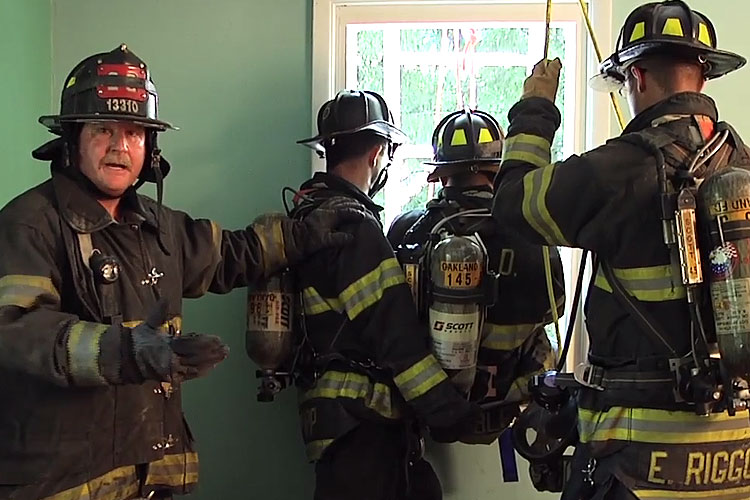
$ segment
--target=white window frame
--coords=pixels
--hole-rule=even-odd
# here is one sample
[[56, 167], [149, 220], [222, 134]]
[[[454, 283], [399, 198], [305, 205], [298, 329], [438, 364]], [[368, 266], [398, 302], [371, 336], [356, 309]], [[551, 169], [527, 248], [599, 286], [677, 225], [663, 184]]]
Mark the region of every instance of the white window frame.
[[[545, 0], [313, 0], [312, 23], [313, 27], [312, 62], [312, 131], [316, 130], [317, 113], [320, 105], [334, 96], [337, 91], [346, 86], [346, 25], [372, 23], [475, 22], [544, 20], [545, 16]], [[584, 109], [575, 108], [576, 122], [574, 130], [567, 133], [575, 133], [574, 148], [577, 153], [603, 144], [609, 137], [614, 118], [608, 94], [592, 92], [584, 83], [597, 72], [598, 62], [587, 32], [578, 0], [553, 0], [552, 21], [577, 21], [578, 27], [577, 38], [579, 42], [575, 68], [563, 69], [577, 72], [579, 85], [568, 90], [575, 93], [575, 99], [565, 99], [569, 106], [584, 102]], [[590, 19], [605, 57], [610, 53], [613, 44], [612, 21], [612, 0], [587, 0]], [[574, 330], [574, 341], [568, 359], [568, 369], [586, 360], [588, 345], [583, 324], [582, 306], [585, 300], [581, 300]], [[568, 263], [566, 275], [567, 309], [571, 307], [581, 250], [565, 251], [564, 256]], [[324, 163], [312, 153], [312, 172], [324, 170]], [[585, 276], [584, 287], [590, 279]]]

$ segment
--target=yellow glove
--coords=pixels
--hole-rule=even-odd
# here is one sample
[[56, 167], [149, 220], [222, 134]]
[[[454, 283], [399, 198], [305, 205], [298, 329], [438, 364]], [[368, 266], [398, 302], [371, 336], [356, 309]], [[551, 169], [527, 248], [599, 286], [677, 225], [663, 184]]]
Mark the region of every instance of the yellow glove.
[[547, 99], [554, 103], [558, 87], [561, 67], [561, 63], [559, 57], [551, 61], [547, 60], [542, 60], [535, 65], [530, 76], [524, 81], [521, 99], [525, 99], [531, 97], [539, 97]]

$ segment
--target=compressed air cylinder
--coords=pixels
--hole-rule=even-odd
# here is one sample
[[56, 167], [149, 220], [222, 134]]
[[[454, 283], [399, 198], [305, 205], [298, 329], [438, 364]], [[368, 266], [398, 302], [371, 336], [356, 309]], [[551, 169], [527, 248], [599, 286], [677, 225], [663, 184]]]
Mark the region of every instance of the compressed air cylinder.
[[246, 350], [249, 357], [265, 372], [278, 370], [289, 357], [291, 352], [293, 343], [294, 291], [293, 281], [290, 273], [282, 272], [271, 277], [266, 281], [248, 289], [247, 308]]
[[701, 225], [708, 235], [703, 252], [708, 262], [711, 301], [717, 340], [722, 361], [730, 376], [747, 378], [750, 373], [750, 172], [736, 167], [727, 167], [705, 180], [699, 190]]
[[478, 352], [484, 307], [481, 302], [481, 284], [483, 272], [485, 268], [485, 255], [483, 249], [470, 237], [447, 235], [436, 244], [430, 255], [430, 266], [431, 292], [429, 301], [428, 314], [432, 344], [435, 356], [458, 389], [468, 395], [475, 377]]

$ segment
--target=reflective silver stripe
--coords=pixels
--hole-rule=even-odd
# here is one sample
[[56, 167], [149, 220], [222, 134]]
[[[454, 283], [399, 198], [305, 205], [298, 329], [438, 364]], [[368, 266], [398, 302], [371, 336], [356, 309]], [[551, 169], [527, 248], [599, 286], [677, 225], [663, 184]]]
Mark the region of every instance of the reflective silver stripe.
[[393, 407], [390, 387], [384, 384], [372, 382], [367, 376], [351, 372], [327, 371], [317, 381], [315, 387], [303, 394], [302, 400], [304, 401], [315, 398], [335, 399], [340, 397], [361, 400], [366, 407], [389, 419], [398, 418], [401, 414]]
[[368, 273], [347, 287], [339, 296], [339, 297], [345, 308], [350, 319], [353, 320], [365, 309], [380, 300], [384, 291], [388, 288], [401, 283], [405, 283], [405, 278], [402, 269], [396, 258], [388, 258], [380, 263], [374, 270]]
[[522, 204], [522, 212], [527, 223], [551, 245], [561, 245], [570, 246], [557, 224], [552, 217], [546, 204], [546, 195], [551, 183], [555, 165], [548, 165], [528, 173], [523, 177], [524, 193]]
[[732, 488], [727, 488], [722, 485], [716, 485], [717, 489], [713, 490], [695, 491], [658, 490], [642, 489], [634, 489], [637, 498], [647, 500], [675, 500], [684, 499], [707, 500], [747, 500], [750, 496], [750, 486], [744, 486]]
[[308, 287], [303, 290], [303, 303], [305, 314], [310, 315], [320, 314], [329, 311], [334, 311], [339, 313], [343, 312], [344, 307], [339, 298], [323, 298], [314, 287]]
[[78, 386], [90, 386], [107, 385], [107, 381], [103, 377], [99, 369], [100, 342], [102, 334], [107, 330], [108, 326], [97, 323], [80, 321], [72, 324], [68, 332], [67, 351], [70, 375]]
[[129, 499], [138, 493], [139, 487], [135, 471], [135, 467], [131, 465], [119, 468], [91, 480], [83, 484], [42, 499], [40, 500], [124, 500]]
[[197, 453], [191, 452], [181, 454], [172, 454], [166, 455], [161, 459], [149, 464], [148, 472], [145, 484], [150, 485], [158, 484], [179, 487], [198, 482], [199, 463]]
[[408, 401], [412, 400], [426, 393], [443, 381], [447, 379], [446, 374], [437, 360], [434, 355], [430, 354], [396, 376], [394, 380], [404, 398]]
[[23, 275], [7, 275], [0, 278], [0, 307], [5, 306], [16, 306], [24, 308], [30, 308], [40, 302], [59, 303], [60, 299], [59, 293], [53, 284], [50, 278], [41, 276]]
[[543, 167], [551, 163], [551, 145], [549, 141], [539, 136], [527, 134], [517, 134], [505, 140], [502, 161], [511, 161], [513, 160], [526, 162], [538, 167]]
[[308, 460], [312, 461], [316, 461], [320, 459], [323, 454], [325, 450], [334, 440], [332, 439], [323, 439], [306, 443], [306, 453]]
[[512, 350], [521, 345], [534, 331], [542, 326], [541, 324], [531, 324], [501, 325], [490, 323], [485, 323], [483, 330], [483, 339], [481, 343], [481, 347], [486, 349], [508, 351]]
[[744, 440], [750, 439], [750, 427], [747, 422], [748, 415], [742, 411], [733, 417], [725, 413], [717, 413], [704, 417], [687, 412], [634, 408], [613, 407], [605, 412], [597, 412], [585, 409], [579, 409], [579, 429], [581, 442], [589, 442], [614, 440], [674, 444], [709, 443]]
[[[638, 300], [650, 302], [659, 302], [673, 300], [680, 300], [686, 298], [686, 291], [679, 276], [675, 276], [671, 265], [654, 266], [633, 268], [613, 268], [613, 272], [625, 289]], [[596, 277], [595, 286], [611, 294], [612, 288], [600, 267]]]

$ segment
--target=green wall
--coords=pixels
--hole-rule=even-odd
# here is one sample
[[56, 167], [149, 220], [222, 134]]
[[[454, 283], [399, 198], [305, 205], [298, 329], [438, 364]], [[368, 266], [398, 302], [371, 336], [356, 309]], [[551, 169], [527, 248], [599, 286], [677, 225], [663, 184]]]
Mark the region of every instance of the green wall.
[[[46, 177], [46, 167], [30, 159], [29, 151], [48, 136], [35, 119], [41, 114], [57, 111], [61, 82], [75, 63], [91, 53], [110, 50], [123, 41], [150, 65], [161, 97], [161, 116], [183, 130], [163, 134], [161, 144], [174, 169], [166, 184], [165, 203], [200, 217], [211, 217], [229, 229], [246, 225], [261, 211], [280, 209], [280, 187], [298, 184], [309, 172], [309, 154], [293, 141], [309, 135], [311, 72], [311, 1], [299, 0], [131, 0], [126, 3], [100, 0], [0, 0], [0, 69], [5, 77], [0, 85], [0, 148], [7, 161], [0, 185], [0, 203]], [[312, 482], [311, 468], [304, 462], [292, 392], [283, 394], [278, 405], [256, 404], [254, 368], [244, 354], [244, 293], [243, 289], [226, 296], [209, 296], [186, 304], [186, 328], [223, 335], [232, 348], [232, 356], [208, 378], [190, 383], [185, 389], [185, 409], [202, 452], [201, 487], [191, 498], [232, 500], [250, 498], [289, 500], [309, 498]], [[446, 500], [469, 500], [555, 498], [553, 494], [535, 494], [528, 484], [523, 462], [519, 463], [522, 484], [500, 484], [496, 447], [455, 446], [431, 450], [446, 487]], [[743, 21], [750, 10], [746, 0], [692, 0], [690, 5], [705, 12], [717, 25], [720, 46], [750, 55], [750, 44]], [[750, 137], [750, 117], [739, 101], [750, 83], [750, 67], [708, 86], [707, 91], [717, 99], [722, 116]], [[614, 0], [613, 32], [617, 32], [627, 13], [642, 1]]]
[[0, 148], [3, 158], [3, 170], [0, 174], [0, 206], [27, 188], [43, 180], [48, 174], [47, 165], [31, 159], [30, 151], [47, 139], [45, 129], [35, 121], [39, 116], [49, 111], [51, 76], [51, 29], [50, 0], [0, 0], [0, 75], [4, 75], [0, 81]]
[[[750, 40], [744, 20], [750, 15], [750, 3], [746, 0], [687, 0], [690, 7], [706, 15], [713, 23], [716, 28], [719, 48], [739, 53], [750, 59]], [[740, 70], [715, 81], [708, 82], [704, 91], [716, 100], [720, 118], [732, 124], [739, 133], [744, 136], [745, 142], [750, 141], [750, 115], [745, 104], [747, 91], [750, 86], [750, 64]], [[639, 0], [613, 0], [613, 32], [616, 36], [629, 13], [638, 6], [647, 2]], [[612, 134], [618, 134], [620, 129], [614, 129]], [[627, 104], [623, 108], [627, 111]]]
[[[174, 168], [165, 183], [165, 203], [197, 217], [211, 217], [227, 229], [243, 227], [262, 211], [281, 209], [280, 190], [285, 184], [297, 186], [309, 172], [309, 153], [293, 142], [310, 134], [310, 2], [303, 0], [131, 0], [124, 2], [93, 0], [61, 0], [53, 2], [53, 87], [56, 95], [72, 66], [91, 53], [111, 50], [124, 42], [150, 66], [160, 97], [160, 117], [180, 127], [180, 131], [163, 133], [160, 145]], [[185, 410], [201, 451], [201, 482], [198, 493], [190, 498], [234, 500], [255, 497], [271, 500], [305, 499], [312, 483], [311, 469], [304, 460], [293, 394], [285, 393], [281, 404], [256, 404], [254, 368], [244, 353], [244, 288], [227, 296], [210, 296], [186, 303], [185, 329], [220, 334], [232, 348], [230, 358], [205, 379], [192, 382], [184, 388]]]

